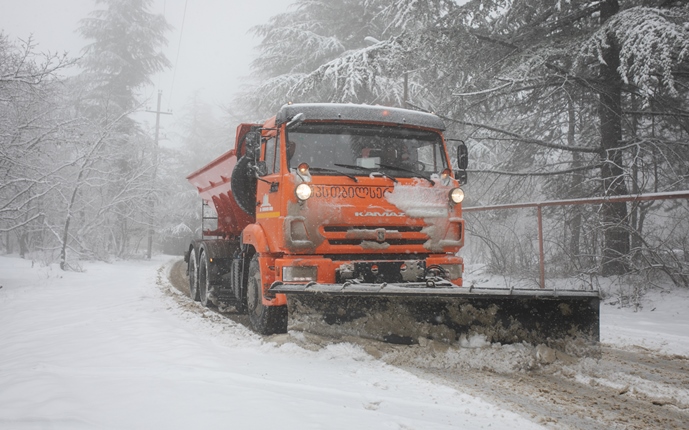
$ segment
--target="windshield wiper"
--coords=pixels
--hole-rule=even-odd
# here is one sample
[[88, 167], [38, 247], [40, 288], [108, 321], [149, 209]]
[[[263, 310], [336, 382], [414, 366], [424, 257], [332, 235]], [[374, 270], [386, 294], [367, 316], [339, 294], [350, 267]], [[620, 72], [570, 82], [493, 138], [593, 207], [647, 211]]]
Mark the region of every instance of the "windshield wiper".
[[431, 185], [435, 185], [435, 181], [413, 170], [400, 167], [383, 164], [379, 164], [379, 167], [400, 171], [402, 171], [414, 174], [414, 175], [422, 178], [430, 182]]
[[390, 175], [383, 172], [378, 171], [373, 168], [369, 168], [361, 166], [346, 164], [344, 164], [334, 163], [335, 166], [349, 168], [362, 171], [370, 172], [370, 174], [378, 174], [389, 179], [395, 183], [398, 183], [398, 180], [394, 177]]
[[333, 169], [318, 167], [309, 167], [310, 171], [326, 173], [333, 173], [346, 176], [346, 177], [350, 178], [356, 182], [358, 182], [358, 178], [350, 174], [346, 173]]

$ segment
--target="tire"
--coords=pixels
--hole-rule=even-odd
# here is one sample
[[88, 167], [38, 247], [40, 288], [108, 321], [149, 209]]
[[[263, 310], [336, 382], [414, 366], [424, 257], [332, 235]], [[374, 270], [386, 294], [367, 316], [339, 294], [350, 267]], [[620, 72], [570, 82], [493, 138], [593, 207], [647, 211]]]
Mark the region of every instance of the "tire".
[[255, 216], [256, 204], [256, 179], [253, 175], [251, 170], [252, 164], [251, 158], [246, 155], [238, 159], [231, 176], [231, 188], [234, 199], [242, 210], [251, 216]]
[[206, 253], [201, 253], [198, 281], [198, 294], [200, 303], [205, 307], [209, 307], [212, 303], [211, 297], [213, 290], [210, 277], [209, 264], [208, 258], [206, 258]]
[[287, 306], [267, 306], [263, 305], [262, 300], [263, 295], [262, 288], [262, 283], [258, 259], [255, 254], [250, 263], [247, 290], [247, 309], [251, 325], [254, 331], [262, 335], [278, 334], [287, 332], [287, 325], [288, 317]]
[[235, 300], [235, 308], [237, 313], [244, 314], [247, 312], [246, 295], [246, 276], [243, 276], [242, 270], [243, 260], [237, 259], [239, 260], [233, 260], [231, 269], [232, 271], [232, 289]]
[[196, 249], [192, 249], [189, 256], [188, 268], [189, 286], [189, 291], [191, 299], [195, 301], [199, 301], [198, 280], [198, 262], [196, 256]]

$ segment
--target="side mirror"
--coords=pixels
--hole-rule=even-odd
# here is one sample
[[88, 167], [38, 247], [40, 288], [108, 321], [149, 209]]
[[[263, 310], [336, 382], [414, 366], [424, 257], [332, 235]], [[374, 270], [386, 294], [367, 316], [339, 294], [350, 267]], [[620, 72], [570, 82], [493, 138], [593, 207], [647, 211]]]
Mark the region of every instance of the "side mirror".
[[260, 139], [261, 137], [259, 132], [255, 131], [250, 131], [245, 135], [246, 155], [253, 159], [257, 159], [259, 155], [260, 147]]
[[257, 161], [253, 167], [254, 171], [258, 178], [259, 177], [266, 176], [267, 174], [267, 166], [265, 161]]
[[457, 147], [457, 163], [458, 169], [462, 170], [466, 170], [468, 166], [468, 149], [465, 143], [461, 142]]
[[465, 143], [461, 142], [457, 147], [457, 166], [459, 170], [455, 172], [455, 177], [460, 183], [465, 184], [467, 183], [467, 174], [466, 170], [468, 166], [468, 149]]

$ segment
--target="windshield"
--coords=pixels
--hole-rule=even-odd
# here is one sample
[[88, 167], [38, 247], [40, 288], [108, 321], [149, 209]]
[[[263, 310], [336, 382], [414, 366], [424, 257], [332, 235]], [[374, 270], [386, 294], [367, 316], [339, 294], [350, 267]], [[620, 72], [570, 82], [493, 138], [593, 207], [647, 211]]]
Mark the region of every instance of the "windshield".
[[335, 174], [339, 171], [359, 175], [369, 175], [369, 171], [383, 173], [397, 177], [429, 176], [433, 173], [441, 173], [447, 166], [441, 136], [437, 132], [389, 126], [340, 124], [311, 124], [305, 123], [288, 133], [287, 154], [290, 170], [295, 169], [301, 163], [306, 162], [315, 174]]

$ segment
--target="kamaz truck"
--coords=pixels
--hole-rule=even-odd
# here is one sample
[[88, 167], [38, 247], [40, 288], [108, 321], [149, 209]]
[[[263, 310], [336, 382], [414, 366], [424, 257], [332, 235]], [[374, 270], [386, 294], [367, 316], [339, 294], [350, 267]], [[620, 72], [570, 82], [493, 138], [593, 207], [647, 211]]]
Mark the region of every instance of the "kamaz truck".
[[[477, 288], [463, 285], [463, 259], [459, 254], [466, 236], [462, 209], [468, 154], [463, 142], [450, 154], [444, 134], [445, 125], [438, 116], [428, 113], [382, 106], [346, 104], [286, 104], [271, 119], [238, 125], [234, 147], [187, 177], [206, 204], [214, 208], [218, 224], [203, 231], [202, 238], [191, 242], [187, 254], [190, 296], [204, 305], [223, 305], [248, 313], [251, 327], [260, 334], [286, 333], [290, 319], [305, 309], [317, 314], [323, 324], [335, 325], [363, 319], [376, 322], [383, 328], [373, 336], [385, 340], [414, 342], [417, 336], [441, 337], [450, 343], [471, 330], [485, 334], [490, 340], [508, 342], [527, 340], [534, 342], [577, 335], [589, 340], [598, 341], [599, 296], [595, 293], [582, 291], [531, 290], [519, 291], [501, 288]], [[396, 322], [401, 314], [409, 315], [412, 323]]]

